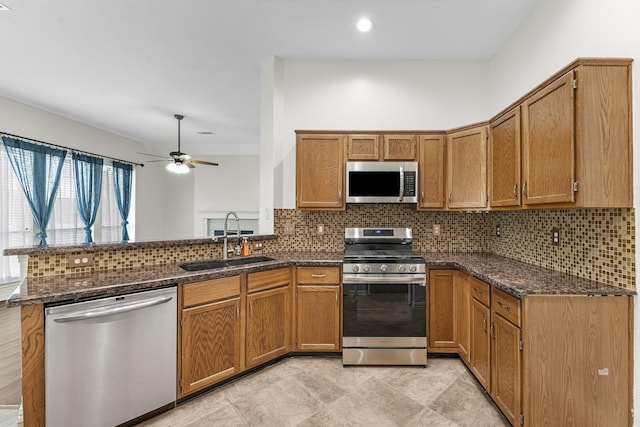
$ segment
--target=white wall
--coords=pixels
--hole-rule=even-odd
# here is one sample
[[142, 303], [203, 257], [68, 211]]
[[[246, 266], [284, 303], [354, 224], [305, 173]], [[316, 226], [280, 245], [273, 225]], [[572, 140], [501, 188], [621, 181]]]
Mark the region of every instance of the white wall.
[[[491, 61], [491, 83], [494, 105], [507, 105], [550, 75], [578, 57], [630, 57], [640, 62], [640, 3], [636, 0], [613, 0], [609, 1], [593, 0], [541, 0], [532, 13]], [[640, 83], [640, 69], [637, 62], [633, 65], [633, 124], [635, 129], [634, 146], [634, 189], [635, 210], [638, 208], [640, 185], [640, 139], [638, 130], [640, 126], [640, 94], [637, 88]], [[634, 364], [634, 407], [640, 408], [640, 305], [635, 297]], [[640, 252], [636, 251], [636, 265], [640, 264]], [[636, 242], [639, 237], [639, 228], [636, 223]], [[640, 420], [635, 420], [633, 425], [640, 425]]]
[[259, 207], [260, 156], [198, 156], [199, 159], [220, 163], [218, 167], [197, 165], [193, 174], [194, 178], [193, 191], [191, 195], [193, 202], [192, 232], [195, 237], [205, 236], [202, 226], [202, 219], [209, 217], [215, 213], [225, 213], [232, 210], [237, 212], [241, 219], [248, 213], [258, 213]]
[[[0, 97], [0, 131], [67, 147], [134, 162], [140, 162], [145, 160], [135, 152], [145, 151], [139, 143], [30, 106]], [[158, 230], [163, 230], [163, 218], [157, 214], [160, 207], [164, 205], [164, 192], [158, 188], [158, 182], [162, 182], [163, 177], [160, 173], [160, 169], [149, 166], [136, 167], [136, 192], [135, 218], [130, 218], [130, 222], [135, 224], [135, 240], [146, 240], [156, 235]]]
[[274, 196], [276, 207], [291, 208], [295, 207], [295, 130], [377, 130], [446, 129], [487, 119], [488, 79], [489, 61], [446, 60], [356, 61], [284, 60], [283, 81], [284, 114], [275, 127], [282, 129], [281, 139], [274, 144], [281, 148], [274, 154], [274, 165], [282, 165], [282, 175], [276, 177]]

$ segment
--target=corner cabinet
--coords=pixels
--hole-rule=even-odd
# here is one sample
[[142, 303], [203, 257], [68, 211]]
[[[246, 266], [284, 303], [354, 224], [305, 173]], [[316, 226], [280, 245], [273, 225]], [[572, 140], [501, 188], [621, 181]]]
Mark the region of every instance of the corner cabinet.
[[247, 279], [246, 361], [246, 368], [253, 367], [289, 352], [290, 348], [290, 326], [291, 322], [290, 307], [290, 271], [288, 267], [272, 270], [248, 274]]
[[631, 61], [622, 59], [583, 59], [577, 61], [561, 74], [525, 99], [522, 104], [522, 204], [527, 205], [550, 205], [560, 207], [629, 207], [633, 206], [632, 189], [631, 97]]
[[344, 134], [308, 134], [298, 133], [296, 139], [296, 208], [314, 210], [345, 210], [344, 185], [344, 171], [345, 167], [344, 156]]
[[488, 127], [483, 125], [464, 130], [454, 132], [449, 134], [447, 138], [447, 206], [451, 209], [483, 209], [487, 207], [487, 143], [489, 136]]
[[488, 156], [489, 166], [489, 195], [490, 207], [518, 207], [521, 202], [521, 139], [520, 126], [521, 120], [520, 107], [518, 106], [490, 122], [489, 152]]
[[240, 292], [240, 276], [186, 284], [182, 286], [182, 306], [180, 316], [180, 330], [181, 354], [179, 370], [180, 374], [178, 396], [182, 397], [239, 373], [241, 369], [241, 336], [240, 307], [241, 303]]
[[296, 290], [296, 338], [295, 349], [302, 351], [339, 351], [341, 347], [340, 333], [341, 295], [341, 276], [339, 267], [297, 267], [296, 272], [297, 281]]

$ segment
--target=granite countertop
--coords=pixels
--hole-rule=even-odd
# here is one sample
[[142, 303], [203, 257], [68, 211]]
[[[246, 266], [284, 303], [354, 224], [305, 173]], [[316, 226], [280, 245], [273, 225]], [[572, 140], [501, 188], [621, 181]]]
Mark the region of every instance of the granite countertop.
[[[343, 261], [343, 252], [281, 252], [265, 254], [275, 260], [245, 265], [193, 272], [184, 271], [177, 264], [157, 265], [95, 273], [88, 275], [77, 274], [28, 278], [24, 281], [7, 302], [7, 306], [14, 306], [38, 303], [72, 302], [80, 299], [104, 297], [166, 286], [172, 284], [193, 282], [293, 265], [308, 266], [341, 266]], [[422, 253], [429, 267], [457, 268], [519, 298], [524, 298], [528, 295], [543, 294], [618, 295], [635, 295], [636, 291], [608, 285], [492, 254], [472, 253]]]
[[635, 290], [627, 289], [602, 283], [504, 257], [487, 253], [422, 253], [426, 261], [428, 267], [453, 267], [478, 278], [518, 298], [524, 298], [528, 295], [570, 294], [579, 295], [636, 295]]
[[211, 279], [293, 265], [328, 266], [338, 266], [342, 264], [343, 252], [285, 252], [265, 254], [275, 260], [244, 265], [207, 270], [189, 272], [180, 268], [178, 264], [153, 265], [127, 269], [112, 270], [90, 274], [73, 274], [26, 278], [7, 301], [7, 307], [39, 303], [73, 302], [81, 299], [105, 297], [162, 287], [178, 283], [186, 283]]

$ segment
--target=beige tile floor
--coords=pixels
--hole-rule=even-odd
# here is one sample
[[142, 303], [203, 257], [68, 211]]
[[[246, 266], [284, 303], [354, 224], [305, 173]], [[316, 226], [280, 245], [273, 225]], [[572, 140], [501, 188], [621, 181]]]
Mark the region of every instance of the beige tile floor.
[[274, 365], [221, 387], [141, 424], [145, 427], [186, 426], [330, 426], [334, 427], [347, 426], [436, 426], [440, 427], [473, 426], [509, 426], [507, 421], [458, 358], [430, 358], [427, 368], [405, 367], [343, 367], [340, 358], [297, 357], [286, 359]]

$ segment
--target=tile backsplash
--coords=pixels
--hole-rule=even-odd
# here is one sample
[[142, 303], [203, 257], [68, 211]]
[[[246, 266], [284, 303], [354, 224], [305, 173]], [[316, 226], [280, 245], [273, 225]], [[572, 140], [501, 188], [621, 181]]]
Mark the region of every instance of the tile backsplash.
[[[635, 226], [634, 209], [630, 208], [472, 212], [428, 212], [416, 211], [413, 205], [362, 205], [348, 205], [346, 211], [299, 211], [292, 209], [276, 209], [274, 213], [274, 229], [278, 239], [270, 244], [269, 249], [275, 251], [299, 250], [312, 251], [340, 251], [344, 249], [343, 236], [344, 228], [354, 226], [409, 227], [413, 229], [415, 250], [427, 252], [488, 252], [612, 285], [635, 289]], [[560, 246], [552, 246], [551, 228], [558, 228], [560, 232]], [[286, 223], [293, 224], [293, 234], [284, 234]], [[440, 224], [440, 236], [433, 235], [433, 224]], [[323, 224], [324, 234], [318, 234], [316, 227]], [[500, 225], [500, 237], [495, 236], [495, 228]]]

